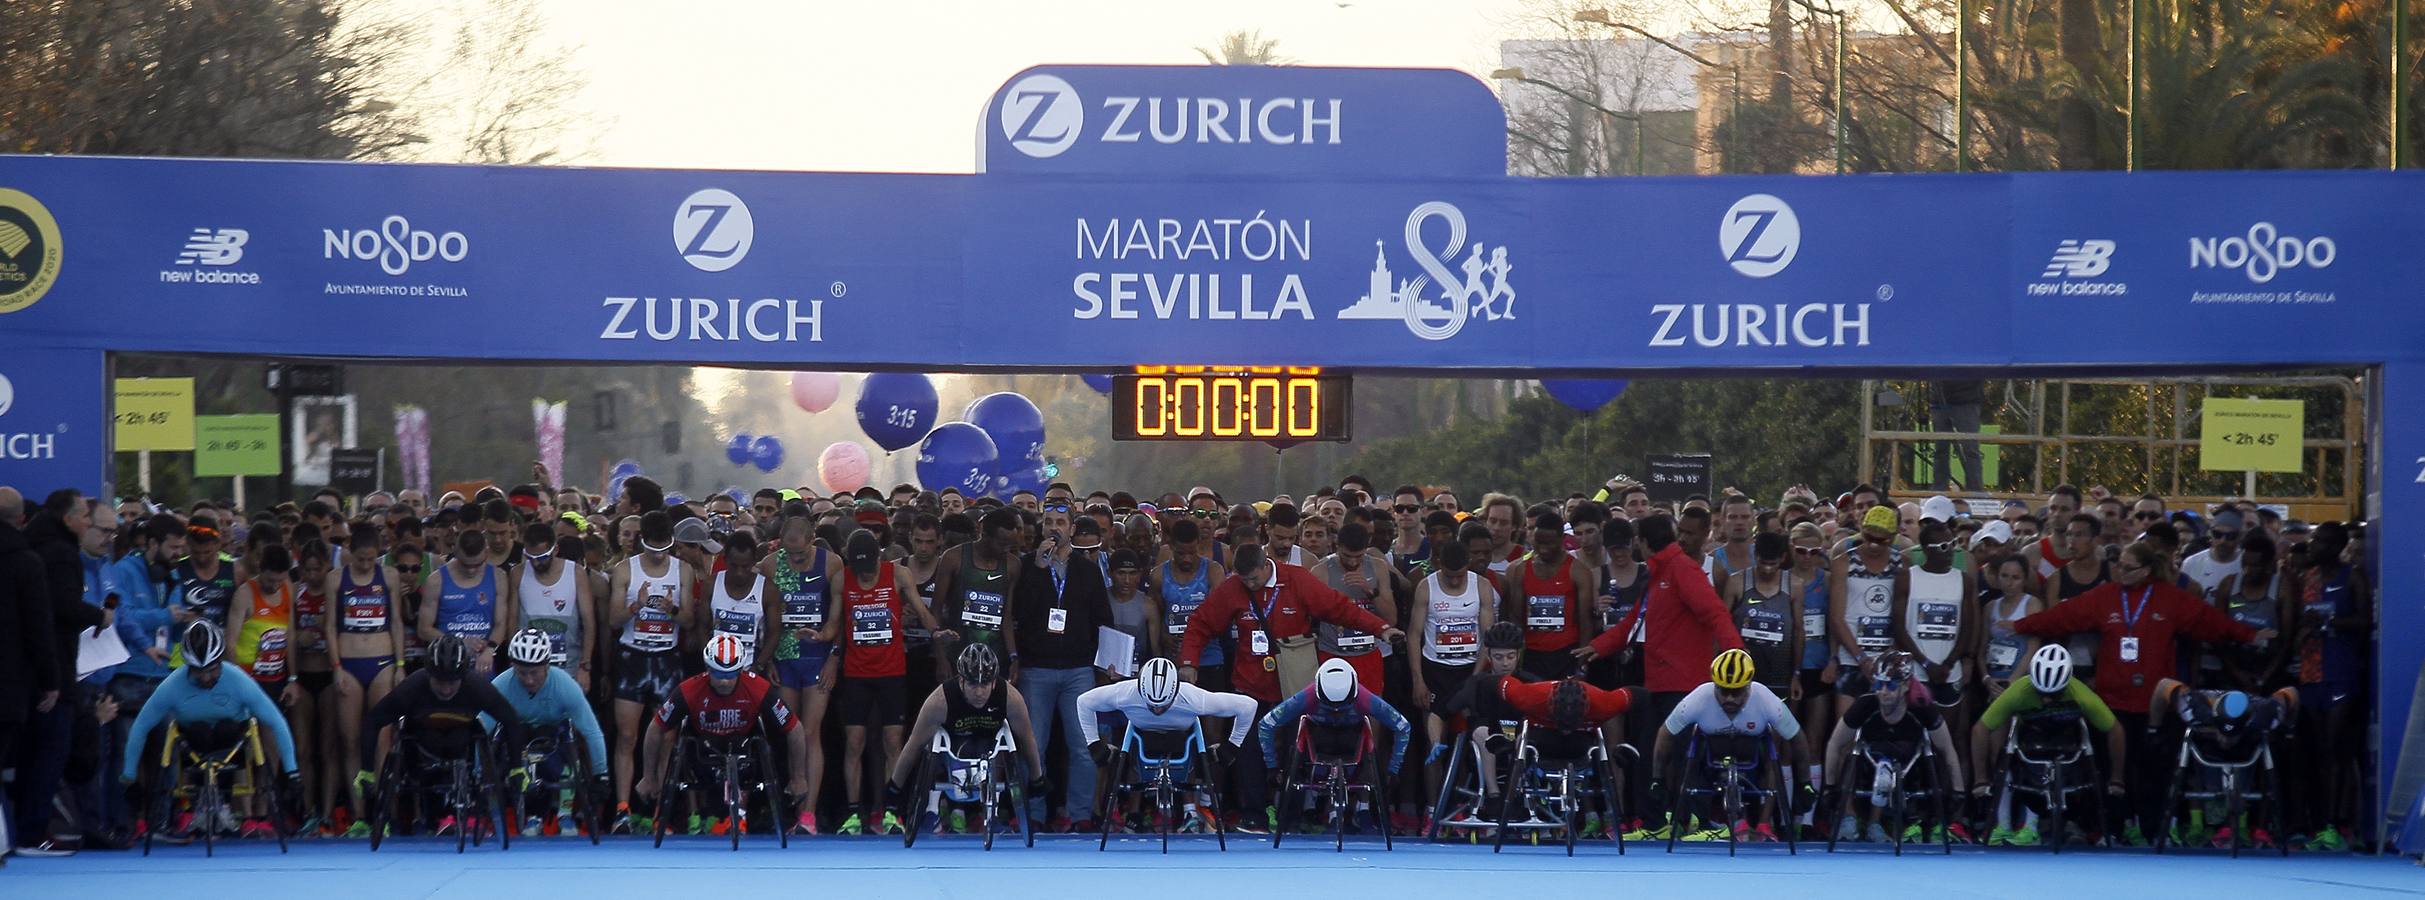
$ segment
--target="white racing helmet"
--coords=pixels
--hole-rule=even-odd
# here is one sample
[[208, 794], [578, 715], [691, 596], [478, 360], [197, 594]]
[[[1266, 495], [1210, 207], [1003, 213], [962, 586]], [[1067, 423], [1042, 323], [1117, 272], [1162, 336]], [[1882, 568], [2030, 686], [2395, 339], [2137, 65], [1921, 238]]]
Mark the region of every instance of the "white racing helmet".
[[1344, 659], [1333, 658], [1322, 663], [1315, 674], [1314, 683], [1317, 695], [1321, 700], [1331, 703], [1345, 703], [1357, 697], [1357, 677], [1353, 666]]
[[1180, 680], [1176, 666], [1170, 659], [1157, 657], [1146, 661], [1140, 669], [1135, 681], [1140, 695], [1149, 708], [1157, 714], [1166, 711], [1175, 703], [1179, 693]]
[[526, 628], [515, 634], [506, 647], [508, 659], [515, 664], [528, 665], [548, 664], [553, 658], [553, 647], [545, 632], [537, 628]]
[[2032, 685], [2038, 692], [2050, 694], [2063, 691], [2072, 679], [2072, 660], [2069, 651], [2063, 644], [2049, 643], [2040, 647], [2032, 656], [2029, 666], [2029, 678]]

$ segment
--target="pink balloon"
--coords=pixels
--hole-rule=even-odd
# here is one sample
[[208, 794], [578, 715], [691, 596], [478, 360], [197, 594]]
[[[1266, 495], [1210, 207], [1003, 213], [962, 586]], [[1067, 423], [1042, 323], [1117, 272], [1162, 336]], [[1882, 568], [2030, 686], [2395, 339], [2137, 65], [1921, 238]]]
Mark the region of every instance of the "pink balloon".
[[856, 442], [844, 441], [829, 445], [818, 457], [818, 470], [820, 478], [829, 494], [846, 494], [866, 485], [871, 471], [871, 461], [867, 450]]
[[837, 375], [823, 372], [796, 372], [791, 375], [790, 392], [795, 404], [805, 411], [812, 413], [822, 412], [832, 406], [837, 400], [841, 386]]

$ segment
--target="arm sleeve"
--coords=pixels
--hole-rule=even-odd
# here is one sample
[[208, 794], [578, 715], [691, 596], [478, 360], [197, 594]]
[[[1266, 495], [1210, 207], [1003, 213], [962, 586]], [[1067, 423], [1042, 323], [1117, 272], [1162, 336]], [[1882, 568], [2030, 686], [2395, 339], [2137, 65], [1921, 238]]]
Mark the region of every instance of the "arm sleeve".
[[567, 717], [583, 740], [590, 755], [592, 771], [605, 771], [609, 759], [602, 729], [593, 710], [572, 678], [559, 670], [551, 675], [550, 690], [555, 692], [568, 711]]
[[[1076, 701], [1078, 722], [1082, 739], [1089, 747], [1100, 739], [1099, 715], [1116, 709], [1115, 697], [1117, 692], [1124, 689], [1134, 693], [1133, 683], [1124, 681], [1092, 688], [1079, 696]], [[1084, 747], [1072, 749], [1082, 752]]]
[[2084, 718], [2092, 727], [2101, 732], [2111, 730], [2116, 724], [2116, 718], [2105, 702], [2088, 686], [2076, 678], [2066, 685], [2066, 693], [2079, 707]]
[[1210, 591], [1188, 620], [1178, 662], [1184, 666], [1196, 666], [1206, 643], [1221, 633], [1234, 604], [1238, 589], [1234, 579], [1226, 579]]
[[121, 775], [128, 778], [135, 776], [139, 762], [145, 751], [148, 736], [190, 690], [190, 681], [179, 671], [172, 673], [157, 686], [151, 696], [142, 706], [130, 726], [124, 751]]
[[234, 689], [249, 713], [261, 727], [265, 727], [275, 739], [283, 773], [290, 773], [298, 771], [293, 738], [283, 713], [272, 698], [251, 677], [222, 662], [224, 668], [219, 683], [222, 689]]
[[1525, 682], [1512, 678], [1499, 678], [1498, 683], [1501, 698], [1510, 708], [1529, 719], [1546, 716], [1549, 696], [1556, 682]]
[[1302, 716], [1311, 688], [1287, 697], [1263, 716], [1255, 732], [1266, 766], [1277, 766], [1276, 743], [1278, 731]]
[[1632, 701], [1630, 690], [1626, 688], [1607, 690], [1591, 687], [1588, 694], [1588, 714], [1592, 721], [1605, 722], [1622, 714], [1630, 708]]
[[1980, 725], [1991, 731], [2005, 727], [2014, 715], [2025, 711], [2034, 705], [2030, 700], [2036, 693], [2035, 689], [2017, 680], [1992, 702], [1981, 715]]
[[419, 686], [425, 682], [412, 678], [408, 678], [364, 713], [360, 731], [360, 751], [359, 768], [367, 772], [375, 767], [379, 742], [377, 736], [381, 728], [405, 715], [410, 708], [410, 699], [417, 691], [426, 689]]
[[1403, 715], [1384, 699], [1362, 688], [1362, 697], [1367, 701], [1369, 714], [1379, 720], [1391, 732], [1393, 745], [1388, 764], [1388, 771], [1395, 773], [1402, 764], [1411, 738], [1412, 724]]
[[1232, 727], [1228, 742], [1234, 746], [1243, 747], [1250, 731], [1255, 724], [1257, 704], [1255, 700], [1242, 694], [1205, 692], [1205, 709], [1200, 711], [1203, 715], [1232, 718]]
[[472, 693], [471, 701], [488, 715], [498, 721], [508, 748], [519, 748], [525, 745], [529, 739], [529, 731], [521, 716], [497, 689], [485, 682], [480, 682], [475, 679], [465, 679], [464, 690]]

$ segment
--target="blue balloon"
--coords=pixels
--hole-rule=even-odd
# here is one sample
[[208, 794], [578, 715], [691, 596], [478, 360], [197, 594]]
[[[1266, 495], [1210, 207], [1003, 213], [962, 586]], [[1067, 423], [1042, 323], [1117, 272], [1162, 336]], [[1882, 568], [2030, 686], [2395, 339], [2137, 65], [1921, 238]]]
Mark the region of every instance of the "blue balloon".
[[952, 487], [969, 496], [981, 495], [993, 488], [998, 454], [992, 439], [981, 429], [967, 422], [952, 422], [939, 426], [926, 436], [920, 445], [916, 471], [922, 485], [931, 491]]
[[611, 477], [606, 485], [605, 496], [608, 502], [620, 501], [625, 483], [632, 477], [637, 477], [636, 475], [618, 474]]
[[1023, 491], [1041, 494], [1050, 483], [1050, 478], [1042, 467], [1022, 467], [1009, 472], [1004, 477], [1004, 497]]
[[977, 399], [967, 409], [963, 420], [981, 429], [993, 440], [1000, 460], [1006, 464], [1021, 462], [1040, 454], [1045, 438], [1045, 429], [1040, 410], [1027, 398], [1015, 392], [999, 392]]
[[866, 376], [855, 408], [858, 424], [869, 439], [887, 452], [894, 452], [917, 443], [934, 427], [938, 405], [936, 392], [930, 379], [922, 374], [877, 373]]
[[676, 506], [687, 503], [688, 498], [683, 494], [677, 492], [665, 494], [664, 501], [668, 506]]
[[1086, 385], [1100, 394], [1109, 394], [1113, 386], [1113, 377], [1109, 375], [1095, 374], [1089, 374], [1080, 376]]
[[729, 462], [735, 466], [749, 465], [751, 458], [753, 437], [747, 434], [736, 433], [729, 439], [725, 449]]
[[1563, 404], [1582, 412], [1593, 412], [1617, 398], [1626, 389], [1628, 382], [1624, 379], [1577, 379], [1573, 380], [1542, 380], [1542, 385], [1549, 394]]
[[749, 448], [749, 461], [755, 464], [760, 471], [771, 473], [781, 466], [784, 458], [784, 449], [781, 440], [774, 436], [758, 436]]
[[616, 462], [610, 472], [610, 477], [617, 476], [634, 476], [643, 474], [643, 468], [638, 461], [627, 458]]

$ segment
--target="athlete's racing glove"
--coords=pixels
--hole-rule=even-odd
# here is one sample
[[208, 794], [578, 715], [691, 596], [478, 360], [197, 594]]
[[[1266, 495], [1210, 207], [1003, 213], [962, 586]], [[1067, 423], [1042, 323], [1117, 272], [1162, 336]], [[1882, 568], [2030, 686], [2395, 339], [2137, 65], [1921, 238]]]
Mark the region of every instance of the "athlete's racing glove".
[[1212, 744], [1208, 749], [1207, 754], [1211, 763], [1214, 768], [1228, 768], [1235, 760], [1238, 750], [1225, 741]]
[[1447, 756], [1451, 749], [1450, 745], [1442, 743], [1435, 743], [1427, 755], [1425, 766], [1437, 765], [1442, 762]]
[[1113, 760], [1116, 752], [1115, 748], [1105, 741], [1097, 740], [1089, 745], [1088, 752], [1098, 767], [1109, 765]]
[[1818, 798], [1818, 790], [1814, 785], [1804, 782], [1796, 785], [1795, 798], [1795, 811], [1797, 815], [1807, 815], [1815, 808]]
[[1027, 798], [1039, 801], [1050, 794], [1054, 783], [1048, 774], [1038, 774], [1029, 780], [1025, 789]]
[[505, 783], [513, 791], [517, 793], [525, 793], [529, 791], [531, 783], [530, 769], [526, 766], [517, 766], [505, 772]]

